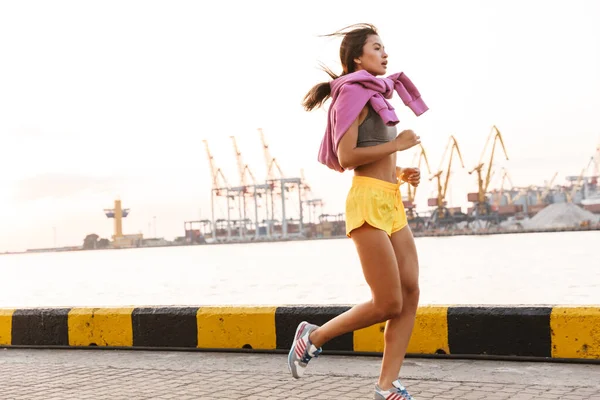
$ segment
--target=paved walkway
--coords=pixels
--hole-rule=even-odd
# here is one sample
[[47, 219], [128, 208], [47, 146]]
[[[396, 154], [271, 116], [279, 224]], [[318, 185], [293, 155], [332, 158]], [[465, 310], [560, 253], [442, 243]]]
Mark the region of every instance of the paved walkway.
[[[37, 399], [51, 400], [118, 399], [317, 399], [373, 399], [372, 389], [378, 373], [380, 359], [376, 357], [361, 357], [323, 356], [311, 362], [310, 369], [302, 380], [294, 380], [288, 375], [285, 363], [285, 355], [193, 352], [80, 350], [40, 350], [0, 349], [0, 400]], [[563, 400], [600, 399], [600, 365], [590, 365], [414, 359], [407, 360], [403, 369], [405, 384], [417, 399], [559, 399]]]

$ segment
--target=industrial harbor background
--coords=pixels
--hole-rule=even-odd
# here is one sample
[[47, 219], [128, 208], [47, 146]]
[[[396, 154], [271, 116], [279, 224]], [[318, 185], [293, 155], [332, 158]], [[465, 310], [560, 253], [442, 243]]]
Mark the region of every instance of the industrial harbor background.
[[[600, 230], [600, 191], [598, 183], [600, 160], [600, 146], [590, 153], [589, 159], [582, 160], [583, 168], [577, 175], [567, 175], [564, 183], [555, 183], [558, 172], [542, 185], [514, 186], [507, 168], [496, 168], [495, 161], [500, 156], [508, 160], [508, 155], [501, 132], [496, 126], [492, 126], [478, 163], [468, 172], [476, 183], [477, 191], [465, 194], [471, 205], [466, 210], [448, 205], [447, 196], [448, 185], [458, 163], [465, 168], [458, 142], [454, 136], [450, 136], [437, 170], [432, 170], [424, 147], [419, 144], [410, 165], [422, 169], [422, 181], [431, 180], [437, 188], [436, 196], [428, 199], [426, 209], [415, 204], [416, 189], [404, 183], [401, 188], [410, 226], [416, 236], [433, 236], [567, 231], [572, 230]], [[323, 213], [323, 199], [315, 196], [301, 168], [299, 176], [285, 176], [278, 161], [271, 153], [262, 129], [258, 129], [268, 175], [259, 180], [244, 161], [234, 135], [230, 137], [238, 172], [238, 184], [232, 185], [226, 177], [211, 152], [207, 140], [203, 141], [212, 184], [207, 190], [210, 196], [211, 218], [183, 221], [182, 235], [169, 240], [157, 236], [145, 238], [142, 233], [124, 233], [123, 222], [130, 212], [130, 208], [123, 208], [121, 199], [114, 200], [114, 206], [104, 210], [106, 217], [113, 220], [113, 234], [110, 240], [93, 233], [87, 234], [81, 243], [68, 246], [26, 250], [33, 252], [207, 244], [315, 239], [345, 237], [344, 213], [331, 214]], [[494, 174], [499, 176], [497, 187], [491, 189]]]
[[[417, 398], [464, 397], [600, 398], [597, 366], [600, 355], [600, 276], [598, 242], [600, 227], [600, 132], [596, 118], [600, 105], [600, 2], [471, 2], [389, 2], [369, 8], [358, 2], [270, 3], [268, 14], [255, 2], [120, 2], [118, 10], [82, 2], [0, 2], [0, 48], [5, 59], [0, 76], [0, 144], [0, 270], [6, 283], [0, 291], [1, 396], [84, 398], [102, 393], [111, 398], [229, 397], [270, 398], [321, 397], [334, 384], [333, 397], [369, 397], [380, 372], [386, 334], [382, 323], [342, 335], [326, 346], [325, 353], [351, 352], [322, 359], [311, 372], [313, 389], [292, 382], [284, 362], [298, 322], [305, 320], [320, 325], [349, 307], [373, 298], [353, 242], [345, 234], [345, 200], [355, 174], [331, 170], [316, 160], [331, 103], [307, 113], [301, 102], [312, 86], [331, 80], [321, 66], [341, 74], [339, 35], [327, 35], [356, 22], [374, 23], [388, 58], [387, 72], [409, 75], [430, 111], [416, 117], [395, 93], [390, 99], [398, 118], [398, 132], [409, 128], [421, 137], [421, 145], [396, 153], [396, 165], [421, 169], [420, 186], [398, 185], [418, 252], [419, 306], [402, 380]], [[542, 363], [510, 363], [524, 358]]]

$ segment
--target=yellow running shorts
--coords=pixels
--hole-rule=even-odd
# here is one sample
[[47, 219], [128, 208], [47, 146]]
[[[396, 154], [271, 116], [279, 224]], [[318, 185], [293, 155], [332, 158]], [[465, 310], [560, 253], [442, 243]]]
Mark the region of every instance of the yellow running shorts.
[[390, 236], [395, 232], [400, 230], [408, 224], [407, 219], [401, 196], [400, 187], [400, 181], [393, 183], [373, 178], [361, 176], [354, 176], [351, 187], [347, 196], [346, 205], [346, 235], [351, 238], [351, 231], [362, 226], [365, 222], [374, 227], [384, 231]]

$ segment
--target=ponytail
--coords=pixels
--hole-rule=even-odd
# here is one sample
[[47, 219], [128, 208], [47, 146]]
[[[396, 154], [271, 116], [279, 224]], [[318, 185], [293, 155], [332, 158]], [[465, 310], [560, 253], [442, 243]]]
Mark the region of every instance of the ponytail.
[[[305, 96], [302, 105], [306, 111], [311, 111], [315, 108], [321, 107], [326, 100], [330, 97], [331, 93], [331, 88], [329, 82], [323, 82], [313, 86], [310, 90]], [[321, 63], [321, 67], [332, 79], [336, 79], [340, 76], [337, 75], [327, 67]]]

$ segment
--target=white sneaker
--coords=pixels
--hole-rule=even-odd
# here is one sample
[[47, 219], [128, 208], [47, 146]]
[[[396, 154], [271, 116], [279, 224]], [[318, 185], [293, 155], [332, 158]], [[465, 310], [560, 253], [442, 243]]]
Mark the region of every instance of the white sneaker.
[[319, 327], [303, 320], [298, 326], [296, 330], [294, 340], [288, 355], [288, 368], [294, 378], [298, 379], [302, 376], [308, 363], [313, 357], [317, 357], [322, 352], [321, 348], [317, 349], [309, 340], [309, 334]]
[[374, 400], [415, 400], [408, 392], [405, 387], [401, 383], [399, 379], [392, 383], [393, 388], [384, 392], [377, 384], [375, 389]]

